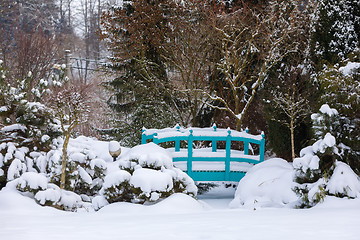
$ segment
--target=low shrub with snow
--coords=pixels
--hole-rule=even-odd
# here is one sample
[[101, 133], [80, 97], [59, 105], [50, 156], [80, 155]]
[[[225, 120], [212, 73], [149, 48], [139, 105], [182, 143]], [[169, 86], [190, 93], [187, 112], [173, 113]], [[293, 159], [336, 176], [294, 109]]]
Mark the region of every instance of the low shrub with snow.
[[192, 179], [186, 174], [173, 166], [171, 157], [166, 150], [152, 143], [135, 147], [129, 150], [123, 148], [123, 153], [115, 163], [108, 150], [109, 143], [81, 136], [75, 139], [71, 139], [68, 149], [67, 171], [65, 189], [59, 189], [60, 181], [62, 149], [63, 138], [52, 139], [52, 148], [49, 152], [32, 151], [16, 143], [10, 142], [0, 144], [0, 178], [5, 176], [4, 185], [8, 183], [25, 195], [32, 198], [39, 204], [45, 206], [52, 206], [59, 209], [70, 211], [77, 211], [81, 209], [93, 209], [97, 210], [110, 203], [122, 201], [137, 203], [152, 202], [165, 198], [174, 193], [184, 193], [192, 196], [196, 195], [197, 189]]
[[120, 201], [124, 201], [137, 203], [152, 202], [169, 196], [174, 193], [184, 193], [193, 196], [198, 192], [193, 180], [180, 170], [174, 167], [172, 163], [172, 158], [166, 150], [153, 143], [136, 146], [123, 155], [117, 163], [119, 168], [105, 177], [102, 192], [104, 196], [109, 203]]
[[[337, 110], [329, 107], [326, 103], [320, 107], [319, 113], [311, 115], [314, 125], [315, 136], [318, 140], [312, 145], [301, 150], [300, 154], [300, 158], [295, 159], [293, 164], [295, 169], [295, 180], [298, 184], [293, 188], [300, 198], [300, 202], [297, 206], [302, 208], [311, 207], [324, 200], [326, 195], [334, 195], [340, 197], [350, 197], [348, 198], [358, 197], [359, 191], [359, 178], [346, 163], [348, 159], [343, 150], [348, 147], [341, 143], [337, 143], [337, 139], [342, 139], [337, 130], [340, 126], [340, 120]], [[330, 134], [335, 132], [335, 135]]]
[[294, 176], [294, 170], [291, 164], [282, 159], [274, 158], [258, 164], [251, 168], [247, 173], [244, 178], [240, 181], [236, 191], [234, 200], [230, 203], [230, 207], [234, 208], [241, 207], [251, 208], [264, 207], [280, 207], [296, 202], [298, 198], [292, 190], [294, 184], [293, 180]]
[[17, 189], [22, 192], [30, 192], [34, 194], [41, 190], [45, 190], [47, 187], [48, 181], [46, 177], [42, 174], [40, 174], [33, 172], [27, 172], [23, 174], [22, 174], [18, 180]]
[[300, 153], [301, 158], [296, 158], [293, 163], [295, 170], [295, 180], [298, 184], [293, 188], [300, 198], [300, 201], [298, 205], [299, 208], [311, 207], [324, 200], [326, 195], [333, 195], [339, 197], [346, 197], [351, 198], [360, 197], [360, 179], [350, 167], [346, 163], [339, 161], [339, 152], [337, 147], [335, 138], [328, 132], [323, 139], [317, 141], [313, 145], [303, 149]]
[[328, 132], [325, 137], [317, 141], [312, 145], [301, 150], [299, 158], [296, 158], [292, 164], [280, 159], [271, 159], [257, 165], [250, 169], [243, 179], [239, 183], [234, 199], [230, 204], [231, 207], [245, 207], [249, 208], [264, 207], [283, 207], [285, 206], [303, 208], [309, 208], [324, 200], [327, 195], [339, 197], [356, 198], [360, 198], [360, 178], [346, 163], [339, 161], [338, 151], [335, 138]]

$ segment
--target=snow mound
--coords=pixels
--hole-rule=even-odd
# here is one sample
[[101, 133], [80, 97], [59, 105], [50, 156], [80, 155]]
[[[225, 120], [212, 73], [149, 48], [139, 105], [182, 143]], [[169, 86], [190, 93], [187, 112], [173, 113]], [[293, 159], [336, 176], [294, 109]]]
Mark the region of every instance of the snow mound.
[[327, 184], [326, 190], [331, 194], [334, 194], [335, 196], [340, 195], [346, 195], [353, 198], [359, 198], [360, 196], [360, 179], [350, 167], [350, 166], [342, 162], [337, 161], [335, 164], [335, 168], [333, 174], [329, 180]]
[[28, 211], [32, 211], [37, 212], [37, 211], [42, 209], [42, 206], [38, 205], [34, 200], [28, 197], [26, 197], [22, 195], [17, 191], [11, 188], [7, 187], [4, 187], [0, 192], [0, 211], [10, 211], [15, 214], [16, 213], [23, 213]]
[[128, 172], [124, 170], [118, 170], [118, 171], [110, 173], [105, 177], [103, 187], [106, 188], [115, 187], [116, 185], [120, 185], [121, 183], [125, 181], [129, 181], [131, 177], [131, 174]]
[[360, 62], [348, 62], [346, 66], [342, 67], [339, 68], [339, 70], [342, 74], [346, 76], [349, 75], [350, 75], [358, 69], [360, 69]]
[[27, 172], [23, 174], [22, 174], [18, 181], [18, 184], [20, 188], [24, 189], [28, 186], [31, 189], [41, 189], [43, 190], [47, 188], [48, 181], [46, 177], [47, 176], [33, 172]]
[[173, 180], [171, 175], [156, 170], [143, 168], [138, 168], [140, 169], [135, 170], [131, 178], [130, 182], [133, 186], [142, 190], [146, 197], [150, 197], [150, 201], [154, 201], [158, 200], [160, 196], [159, 192], [165, 192], [170, 191], [173, 187]]
[[55, 203], [59, 202], [60, 198], [61, 198], [61, 194], [59, 190], [48, 188], [50, 189], [43, 190], [45, 191], [40, 191], [36, 193], [35, 198], [41, 205], [45, 205], [47, 202], [51, 202]]
[[[128, 162], [132, 160], [137, 160], [139, 165], [143, 167], [151, 166], [151, 167], [155, 168], [159, 168], [163, 167], [168, 168], [168, 169], [173, 167], [172, 157], [171, 157], [170, 153], [163, 148], [151, 142], [146, 144], [136, 146], [132, 148], [124, 154], [121, 158], [122, 161]], [[130, 167], [132, 166], [127, 166]]]
[[294, 169], [287, 161], [277, 158], [273, 158], [258, 164], [251, 168], [244, 177], [240, 181], [236, 191], [234, 200], [230, 204], [230, 208], [247, 207], [245, 208], [266, 207], [282, 207], [290, 203], [295, 202], [298, 198], [292, 189], [294, 185], [293, 179], [294, 175]]
[[104, 196], [99, 196], [101, 195], [94, 197], [92, 200], [92, 205], [95, 210], [98, 210], [109, 204], [107, 200], [106, 200]]
[[97, 214], [104, 215], [112, 214], [119, 215], [129, 215], [127, 214], [136, 215], [143, 215], [147, 214], [164, 215], [179, 214], [201, 212], [206, 210], [206, 206], [202, 202], [198, 201], [190, 196], [180, 193], [176, 193], [161, 201], [157, 203], [150, 205], [143, 205], [135, 204], [124, 202], [119, 202], [110, 204], [105, 206], [98, 211]]
[[321, 113], [329, 115], [330, 117], [334, 115], [337, 115], [338, 113], [339, 112], [335, 109], [333, 108], [329, 108], [331, 107], [327, 104], [323, 104], [320, 108], [319, 110]]
[[192, 213], [202, 211], [206, 210], [206, 206], [202, 203], [193, 198], [188, 195], [180, 193], [176, 193], [167, 198], [160, 202], [152, 206], [154, 212], [173, 213]]

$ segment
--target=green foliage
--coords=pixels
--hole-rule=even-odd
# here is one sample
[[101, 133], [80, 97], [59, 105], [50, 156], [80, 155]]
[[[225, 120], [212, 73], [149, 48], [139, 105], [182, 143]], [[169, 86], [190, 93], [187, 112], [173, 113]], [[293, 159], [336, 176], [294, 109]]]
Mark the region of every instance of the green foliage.
[[[342, 132], [341, 117], [337, 110], [331, 108], [326, 104], [320, 108], [320, 113], [314, 114], [312, 115], [314, 135], [317, 141], [311, 146], [304, 149], [301, 158], [294, 159], [294, 166], [296, 171], [294, 179], [297, 184], [293, 190], [301, 199], [298, 205], [301, 208], [308, 208], [313, 206], [322, 201], [326, 195], [333, 195], [329, 189], [327, 188], [329, 180], [335, 175], [335, 170], [338, 165], [341, 167], [346, 164], [342, 163], [342, 165], [337, 161], [342, 161], [349, 164], [348, 168], [352, 167], [355, 171], [359, 163], [349, 162], [349, 153], [351, 150], [353, 159], [356, 153], [338, 141], [342, 136]], [[340, 193], [339, 196], [351, 196], [346, 192], [347, 185], [346, 185], [343, 192]], [[347, 155], [343, 153], [347, 151]], [[341, 184], [348, 184], [345, 182]]]
[[4, 135], [0, 138], [0, 142], [5, 138], [9, 138], [13, 141], [18, 142], [31, 149], [36, 148], [42, 150], [50, 149], [49, 147], [45, 142], [41, 140], [44, 135], [55, 137], [60, 133], [56, 126], [56, 122], [52, 115], [51, 109], [38, 101], [44, 96], [49, 93], [48, 86], [48, 82], [44, 80], [40, 80], [35, 88], [29, 89], [29, 83], [33, 80], [30, 72], [25, 79], [8, 82], [6, 80], [4, 69], [1, 69], [0, 90], [0, 111], [1, 123], [5, 126], [18, 126], [17, 128], [11, 127], [3, 129]]
[[317, 139], [329, 132], [335, 137], [340, 149], [341, 160], [347, 163], [358, 173], [360, 173], [360, 161], [355, 159], [360, 159], [360, 111], [357, 110], [360, 109], [360, 69], [355, 69], [351, 72], [346, 72], [350, 67], [351, 62], [345, 63], [343, 68], [338, 64], [335, 66], [329, 66], [323, 69], [319, 74], [316, 79], [320, 86], [322, 92], [319, 103], [326, 103], [335, 108], [337, 113], [330, 116], [326, 114], [315, 116], [318, 120], [314, 121], [315, 136]]
[[106, 199], [109, 203], [120, 202], [130, 202], [134, 199], [134, 195], [140, 191], [130, 186], [129, 181], [125, 180], [119, 184], [104, 189], [104, 195]]
[[359, 19], [360, 7], [357, 0], [340, 1], [336, 0], [318, 0], [318, 9], [316, 22], [311, 44], [312, 58], [317, 68], [322, 68], [323, 64], [334, 64], [347, 58], [347, 55], [359, 47], [360, 17]]
[[[119, 139], [124, 146], [133, 146], [139, 143], [141, 134], [140, 130], [144, 127], [151, 128], [160, 128], [176, 124], [172, 113], [171, 104], [172, 98], [165, 66], [161, 53], [161, 44], [164, 44], [165, 37], [170, 31], [167, 25], [165, 25], [167, 17], [164, 13], [170, 3], [162, 0], [158, 0], [154, 2], [142, 1], [125, 1], [123, 9], [113, 8], [108, 11], [104, 16], [103, 26], [106, 31], [103, 36], [107, 41], [113, 53], [112, 63], [109, 67], [115, 70], [118, 76], [104, 85], [110, 92], [112, 96], [107, 102], [110, 108], [114, 110], [116, 114], [112, 118], [114, 128], [109, 131], [103, 131], [102, 134], [108, 139]], [[121, 41], [120, 47], [114, 47], [114, 42]]]
[[133, 112], [127, 116], [123, 116], [126, 114], [117, 114], [118, 119], [114, 119], [115, 127], [109, 132], [103, 132], [109, 135], [108, 139], [118, 139], [123, 146], [131, 147], [136, 145], [140, 143], [141, 135], [141, 130], [143, 127], [148, 128], [164, 128], [170, 126], [175, 126], [176, 121], [171, 113], [170, 107], [164, 102], [160, 102], [155, 99], [144, 102], [139, 102], [135, 103], [136, 107], [133, 108]]
[[213, 188], [218, 187], [218, 184], [212, 183], [208, 182], [210, 183], [199, 183], [197, 184], [198, 192], [199, 195], [203, 194], [210, 191]]
[[[168, 168], [164, 165], [161, 166], [149, 163], [145, 161], [140, 162], [137, 158], [133, 158], [120, 164], [120, 170], [117, 174], [121, 175], [116, 178], [122, 180], [115, 183], [109, 184], [105, 178], [104, 188], [101, 190], [106, 200], [110, 203], [122, 201], [142, 204], [146, 202], [155, 202], [161, 199], [163, 199], [175, 193], [183, 193], [192, 196], [196, 196], [196, 188], [193, 181], [183, 172], [181, 170], [173, 168]], [[157, 184], [153, 185], [151, 189], [143, 189], [130, 179], [139, 177], [140, 176], [135, 174], [144, 174], [166, 176], [171, 176], [171, 182], [164, 183], [167, 184], [166, 188], [157, 186]], [[153, 178], [152, 180], [151, 176], [148, 180], [150, 187], [152, 184]], [[112, 181], [114, 176], [111, 176], [109, 181]], [[137, 170], [146, 172], [136, 173]]]
[[31, 83], [36, 82], [30, 71], [24, 80], [8, 80], [6, 77], [6, 71], [0, 64], [0, 143], [2, 146], [0, 149], [2, 156], [6, 156], [6, 160], [1, 159], [0, 164], [0, 168], [3, 172], [1, 179], [0, 187], [4, 186], [9, 176], [7, 176], [9, 168], [11, 168], [12, 162], [16, 159], [15, 155], [17, 151], [16, 148], [23, 149], [21, 152], [26, 154], [21, 159], [22, 163], [29, 167], [36, 167], [34, 163], [26, 163], [26, 159], [32, 159], [29, 154], [34, 151], [49, 151], [51, 148], [52, 140], [61, 134], [56, 121], [53, 116], [51, 109], [41, 102], [49, 93], [49, 89], [48, 82], [44, 80], [38, 80], [34, 88], [30, 88]]

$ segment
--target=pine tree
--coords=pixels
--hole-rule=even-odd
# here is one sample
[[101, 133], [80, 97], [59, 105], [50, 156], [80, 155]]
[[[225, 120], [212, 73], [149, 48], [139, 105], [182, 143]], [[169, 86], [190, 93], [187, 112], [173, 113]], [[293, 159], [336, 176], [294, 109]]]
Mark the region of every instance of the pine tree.
[[360, 44], [359, 40], [360, 26], [360, 5], [358, 0], [347, 0], [343, 1], [333, 0], [318, 0], [318, 10], [316, 14], [317, 17], [314, 31], [312, 39], [312, 54], [314, 62], [318, 68], [322, 68], [323, 64], [333, 64], [347, 58], [348, 54], [359, 48]]
[[115, 128], [107, 132], [113, 138], [117, 138], [127, 146], [132, 146], [139, 143], [141, 134], [141, 127], [154, 128], [160, 128], [175, 124], [171, 106], [172, 98], [172, 93], [165, 66], [161, 53], [162, 45], [166, 42], [167, 36], [171, 31], [168, 23], [169, 17], [169, 9], [173, 1], [168, 2], [161, 0], [154, 1], [124, 1], [123, 7], [115, 7], [110, 9], [103, 17], [103, 27], [105, 31], [103, 37], [107, 41], [112, 52], [112, 63], [110, 67], [115, 70], [118, 76], [106, 84], [112, 93], [112, 97], [108, 101], [109, 106], [116, 112], [114, 119]]
[[[52, 140], [61, 134], [60, 130], [50, 108], [44, 104], [43, 100], [49, 92], [49, 88], [48, 81], [44, 80], [40, 80], [37, 86], [31, 89], [29, 83], [32, 79], [31, 71], [24, 80], [9, 81], [6, 77], [6, 71], [0, 64], [0, 156], [0, 168], [2, 172], [0, 182], [0, 187], [4, 186], [9, 177], [12, 181], [13, 176], [7, 176], [8, 170], [12, 168], [17, 168], [18, 175], [22, 172], [26, 171], [27, 168], [34, 169], [38, 168], [29, 155], [32, 151], [48, 152], [51, 148]], [[25, 154], [17, 153], [16, 148], [22, 149]]]
[[[356, 68], [351, 68], [352, 62], [347, 63], [343, 68], [338, 64], [335, 66], [329, 66], [319, 73], [316, 79], [320, 86], [321, 92], [320, 103], [326, 103], [335, 108], [338, 112], [336, 120], [323, 120], [326, 124], [326, 130], [336, 137], [337, 142], [342, 143], [341, 151], [342, 161], [348, 163], [358, 174], [360, 171], [360, 164], [359, 160], [360, 154], [360, 120], [359, 122], [360, 116], [360, 82], [359, 73], [360, 67]], [[325, 132], [323, 129], [321, 132]]]

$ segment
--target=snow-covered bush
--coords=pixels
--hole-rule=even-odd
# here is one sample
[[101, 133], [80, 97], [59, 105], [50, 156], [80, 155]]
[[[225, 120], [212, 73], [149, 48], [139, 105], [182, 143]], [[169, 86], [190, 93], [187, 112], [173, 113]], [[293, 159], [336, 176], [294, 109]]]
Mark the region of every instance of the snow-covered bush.
[[46, 177], [44, 175], [33, 172], [27, 172], [23, 174], [22, 174], [18, 180], [17, 189], [22, 192], [30, 192], [34, 194], [41, 190], [45, 190], [47, 187], [48, 181]]
[[132, 190], [131, 192], [131, 187], [129, 182], [131, 177], [130, 173], [124, 170], [118, 170], [107, 175], [104, 180], [103, 190], [103, 194], [105, 198], [109, 203], [125, 201], [129, 202], [134, 198], [134, 194]]
[[251, 208], [251, 209], [259, 207], [282, 207], [288, 204], [290, 204], [298, 200], [297, 196], [292, 190], [294, 184], [293, 180], [294, 170], [290, 163], [280, 158], [273, 158], [258, 164], [251, 168], [240, 182], [235, 193], [235, 196], [229, 206], [233, 208], [242, 207]]
[[[83, 194], [90, 196], [96, 195], [102, 187], [102, 186], [107, 168], [107, 162], [102, 158], [103, 152], [94, 152], [94, 145], [106, 147], [103, 151], [105, 151], [110, 160], [110, 155], [108, 155], [107, 147], [107, 143], [84, 137], [80, 137], [75, 139], [71, 139], [69, 144], [66, 176], [65, 189], [70, 190], [80, 195]], [[52, 165], [51, 177], [53, 180], [52, 182], [60, 185], [61, 165], [61, 160], [62, 151], [61, 147], [63, 142], [63, 138], [59, 138], [59, 148], [51, 153]]]
[[20, 176], [23, 172], [30, 171], [40, 171], [44, 170], [41, 165], [40, 169], [35, 159], [30, 155], [34, 152], [43, 155], [52, 148], [52, 139], [56, 138], [60, 133], [57, 122], [52, 116], [51, 109], [42, 103], [43, 99], [49, 93], [48, 82], [44, 80], [33, 79], [33, 75], [30, 73], [22, 80], [6, 79], [6, 71], [0, 66], [0, 155], [0, 167], [1, 171], [0, 182], [0, 189], [5, 186], [6, 181], [10, 181]]
[[317, 141], [311, 146], [304, 148], [300, 153], [300, 158], [296, 158], [293, 163], [295, 171], [295, 180], [297, 184], [293, 189], [296, 194], [301, 198], [297, 206], [297, 207], [304, 208], [312, 207], [318, 203], [323, 201], [326, 195], [334, 195], [340, 197], [347, 197], [352, 198], [360, 196], [360, 179], [347, 164], [339, 161], [340, 157], [335, 138], [329, 133], [327, 133], [324, 138]]
[[172, 158], [166, 150], [153, 143], [136, 146], [123, 155], [118, 162], [118, 170], [108, 174], [105, 178], [102, 192], [106, 199], [110, 203], [120, 201], [125, 201], [138, 203], [153, 202], [169, 196], [174, 193], [184, 193], [193, 196], [197, 194], [197, 189], [192, 179], [179, 169], [173, 167]]
[[57, 185], [53, 184], [48, 184], [46, 189], [45, 190], [41, 190], [36, 193], [34, 197], [37, 203], [43, 206], [51, 206], [61, 210], [72, 211], [78, 211], [78, 209], [83, 208], [87, 208], [87, 206], [91, 204], [90, 203], [86, 204], [82, 199], [81, 196], [71, 191], [64, 190], [59, 188]]
[[[324, 103], [319, 113], [312, 116], [317, 136], [317, 140], [328, 132], [332, 134], [336, 139], [339, 148], [341, 159], [352, 167], [357, 174], [360, 174], [360, 163], [358, 160], [360, 156], [360, 111], [357, 110], [360, 109], [360, 64], [359, 59], [353, 59], [356, 61], [346, 61], [334, 66], [325, 66], [323, 70], [316, 76], [315, 80], [319, 84], [321, 92], [320, 103]], [[336, 109], [337, 110], [333, 110], [329, 107], [324, 108], [327, 104]], [[320, 122], [320, 129], [318, 127]]]
[[196, 195], [197, 189], [192, 179], [179, 169], [173, 167], [172, 158], [166, 150], [152, 143], [135, 147], [129, 150], [123, 149], [124, 154], [120, 156], [118, 161], [114, 162], [108, 151], [109, 143], [81, 136], [75, 139], [70, 139], [68, 150], [67, 175], [66, 189], [60, 189], [61, 162], [62, 156], [62, 144], [64, 140], [60, 137], [52, 140], [52, 149], [47, 152], [31, 150], [17, 143], [9, 142], [0, 144], [0, 178], [4, 179], [4, 184], [9, 183], [26, 196], [33, 198], [39, 204], [45, 206], [51, 206], [62, 210], [77, 211], [84, 209], [88, 211], [93, 209], [97, 210], [110, 203], [122, 201], [138, 203], [153, 202], [167, 197], [174, 193], [184, 193], [192, 196]]

